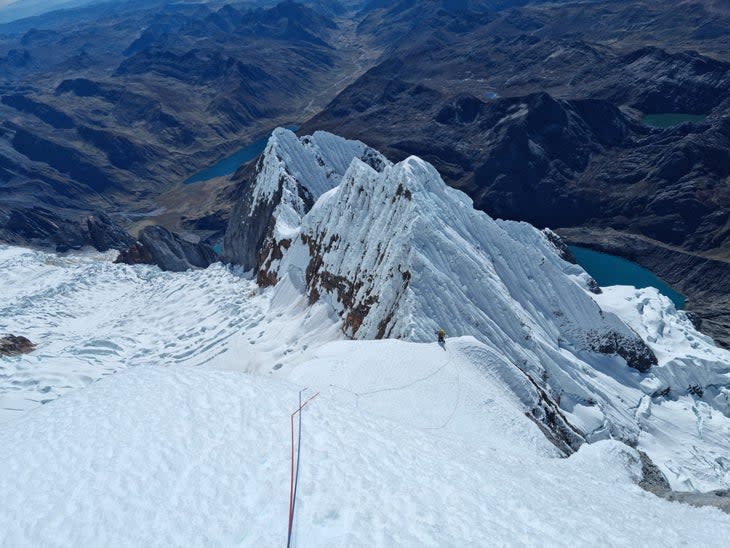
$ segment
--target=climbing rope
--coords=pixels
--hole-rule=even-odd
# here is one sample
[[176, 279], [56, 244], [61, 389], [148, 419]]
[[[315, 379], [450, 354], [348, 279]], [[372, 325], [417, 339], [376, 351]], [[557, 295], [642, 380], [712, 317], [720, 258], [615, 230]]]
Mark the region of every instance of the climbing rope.
[[[333, 384], [328, 385], [332, 388], [351, 394], [355, 397], [355, 407], [360, 409], [360, 397], [372, 395], [387, 392], [394, 392], [404, 390], [429, 379], [437, 375], [453, 362], [451, 352], [447, 350], [447, 359], [439, 366], [428, 374], [409, 382], [396, 386], [361, 392], [357, 392], [341, 386]], [[443, 429], [452, 420], [455, 415], [461, 399], [461, 376], [457, 368], [456, 374], [457, 390], [457, 395], [454, 407], [445, 421], [441, 426], [423, 427], [419, 427], [428, 430], [434, 430]]]
[[[290, 495], [289, 514], [287, 544], [287, 548], [290, 548], [291, 545], [296, 498], [298, 483], [301, 450], [302, 409], [310, 402], [319, 395], [319, 391], [302, 403], [302, 394], [307, 390], [306, 388], [299, 391], [299, 407], [290, 415], [291, 437], [291, 464], [290, 487]], [[298, 415], [298, 430], [296, 448], [296, 462], [295, 459], [295, 436], [294, 417]]]

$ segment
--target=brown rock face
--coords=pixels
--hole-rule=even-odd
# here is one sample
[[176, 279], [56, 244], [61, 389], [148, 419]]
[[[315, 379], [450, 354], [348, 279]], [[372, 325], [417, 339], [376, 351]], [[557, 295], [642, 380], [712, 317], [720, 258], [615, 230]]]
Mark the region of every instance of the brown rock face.
[[120, 251], [115, 263], [132, 265], [137, 264], [154, 264], [154, 260], [148, 249], [141, 243], [137, 242], [125, 250]]
[[285, 239], [277, 242], [272, 238], [268, 238], [265, 242], [258, 255], [258, 260], [261, 266], [257, 273], [257, 282], [260, 287], [274, 286], [278, 281], [278, 276], [275, 270], [271, 270], [274, 262], [282, 259], [284, 255], [284, 251], [290, 248], [292, 242], [291, 239]]
[[35, 346], [30, 340], [22, 336], [8, 335], [6, 336], [0, 337], [0, 356], [13, 356], [28, 353], [34, 350]]

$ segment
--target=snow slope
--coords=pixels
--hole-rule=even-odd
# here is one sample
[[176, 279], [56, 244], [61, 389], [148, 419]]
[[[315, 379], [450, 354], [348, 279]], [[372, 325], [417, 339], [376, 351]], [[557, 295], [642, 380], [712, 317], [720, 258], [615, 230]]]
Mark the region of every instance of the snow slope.
[[174, 274], [153, 267], [112, 264], [112, 255], [93, 252], [65, 256], [0, 245], [0, 286], [4, 295], [0, 306], [0, 333], [21, 333], [38, 345], [32, 354], [13, 357], [0, 357], [0, 422], [11, 419], [23, 411], [55, 399], [66, 392], [86, 386], [102, 377], [131, 366], [146, 365], [174, 366], [214, 364], [219, 367], [265, 372], [288, 360], [300, 358], [312, 342], [319, 344], [340, 336], [323, 310], [305, 309], [306, 304], [292, 298], [269, 315], [270, 299], [268, 295], [260, 295], [255, 282], [218, 263], [207, 269]]
[[[278, 381], [243, 374], [183, 366], [171, 368], [145, 367], [130, 369], [0, 425], [0, 489], [3, 493], [3, 509], [0, 513], [0, 546], [282, 546], [286, 539], [289, 487], [289, 414], [296, 404], [298, 388]], [[691, 507], [658, 499], [633, 484], [639, 470], [636, 452], [612, 440], [585, 446], [569, 459], [548, 458], [511, 444], [511, 433], [495, 429], [489, 433], [498, 448], [404, 426], [323, 394], [312, 402], [303, 416], [302, 461], [293, 546], [484, 546], [527, 545], [572, 546], [683, 545], [724, 546], [730, 531], [730, 520], [717, 509]], [[404, 343], [392, 342], [394, 350]]]
[[[548, 426], [564, 449], [589, 441], [617, 438], [636, 445], [654, 421], [640, 411], [652, 401], [664, 411], [673, 405], [660, 396], [666, 378], [681, 379], [672, 383], [675, 397], [688, 398], [690, 385], [708, 387], [702, 399], [706, 414], [716, 413], [716, 421], [703, 421], [710, 429], [693, 449], [694, 454], [677, 465], [664, 461], [663, 468], [676, 488], [703, 489], [729, 486], [727, 461], [719, 455], [726, 450], [728, 410], [724, 395], [730, 386], [730, 353], [711, 347], [691, 368], [677, 360], [648, 371], [652, 354], [634, 327], [619, 319], [625, 311], [597, 305], [589, 291], [589, 278], [581, 268], [561, 260], [549, 238], [526, 223], [496, 221], [475, 209], [466, 195], [446, 186], [432, 166], [415, 157], [376, 170], [354, 157], [339, 186], [324, 194], [303, 217], [281, 260], [263, 267], [274, 271], [267, 277], [278, 281], [275, 292], [306, 294], [311, 302], [324, 303], [340, 318], [344, 334], [360, 339], [392, 337], [418, 341], [432, 340], [434, 331], [443, 326], [449, 335], [472, 335], [500, 358], [503, 369], [517, 370], [539, 390], [519, 391], [525, 409]], [[695, 441], [697, 408], [679, 405], [669, 413], [678, 423], [677, 439], [667, 436], [658, 445], [674, 448], [676, 440]], [[667, 459], [668, 453], [649, 443], [643, 446], [652, 458]]]

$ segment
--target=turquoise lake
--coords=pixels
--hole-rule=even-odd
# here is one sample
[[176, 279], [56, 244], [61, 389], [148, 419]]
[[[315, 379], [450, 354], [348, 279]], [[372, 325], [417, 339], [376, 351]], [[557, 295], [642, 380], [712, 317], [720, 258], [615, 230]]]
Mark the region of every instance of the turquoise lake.
[[[213, 178], [232, 175], [240, 166], [254, 159], [264, 151], [270, 135], [253, 142], [229, 156], [222, 159], [215, 164], [198, 172], [184, 181], [184, 184], [192, 184], [208, 180]], [[299, 126], [286, 126], [290, 131], [296, 131]]]
[[631, 285], [639, 288], [654, 287], [673, 301], [677, 309], [681, 309], [685, 306], [686, 297], [674, 290], [650, 271], [631, 261], [612, 255], [574, 246], [569, 246], [579, 265], [597, 281], [600, 286], [621, 285]]
[[678, 113], [665, 113], [663, 114], [653, 114], [647, 115], [642, 118], [643, 123], [651, 127], [664, 128], [672, 127], [687, 122], [695, 122], [702, 121], [707, 117], [704, 115], [697, 115]]

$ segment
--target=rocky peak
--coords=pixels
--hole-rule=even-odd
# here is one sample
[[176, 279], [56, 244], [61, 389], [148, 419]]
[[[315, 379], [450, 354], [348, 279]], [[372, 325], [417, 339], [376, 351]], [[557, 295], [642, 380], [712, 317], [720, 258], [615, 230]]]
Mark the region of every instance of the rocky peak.
[[161, 226], [153, 225], [145, 227], [140, 233], [138, 240], [126, 249], [122, 250], [115, 262], [129, 264], [156, 264], [161, 270], [180, 272], [195, 268], [206, 268], [217, 261], [217, 256], [209, 245], [199, 242], [191, 242], [177, 234], [168, 230]]
[[[322, 194], [300, 220], [300, 224], [278, 247], [262, 249], [274, 259], [258, 272], [260, 284], [263, 271], [276, 283], [276, 302], [287, 300], [299, 291], [311, 305], [324, 306], [339, 319], [344, 335], [357, 339], [398, 338], [419, 341], [434, 340], [436, 330], [443, 327], [449, 336], [471, 335], [491, 347], [524, 374], [534, 388], [525, 399], [532, 417], [548, 430], [561, 448], [574, 448], [585, 440], [610, 434], [630, 441], [637, 429], [623, 409], [608, 400], [600, 405], [607, 422], [600, 432], [587, 432], [572, 424], [560, 407], [560, 394], [567, 390], [576, 401], [594, 401], [597, 386], [591, 376], [580, 373], [590, 362], [603, 363], [601, 354], [613, 355], [616, 368], [630, 366], [645, 373], [657, 360], [640, 337], [614, 315], [603, 311], [589, 295], [592, 280], [580, 267], [564, 261], [558, 254], [557, 236], [539, 231], [528, 224], [495, 220], [475, 209], [466, 194], [446, 186], [433, 166], [414, 156], [378, 171], [355, 157], [337, 186]], [[280, 191], [268, 194], [281, 201], [286, 194]], [[268, 226], [275, 232], [278, 218], [271, 218]]]
[[359, 159], [378, 171], [390, 164], [384, 156], [359, 141], [350, 141], [325, 132], [316, 132], [312, 135], [299, 138], [290, 130], [279, 128], [273, 132], [265, 150], [254, 168], [244, 173], [242, 198], [234, 208], [224, 240], [224, 260], [242, 265], [247, 270], [255, 269], [260, 285], [274, 285], [277, 279], [277, 263], [298, 232], [302, 219], [320, 196], [338, 185], [353, 159]]

